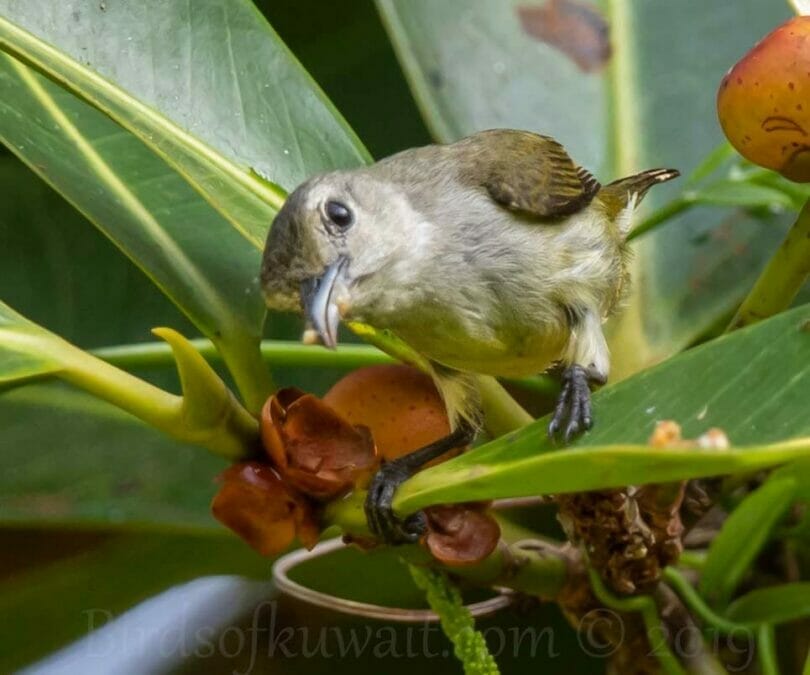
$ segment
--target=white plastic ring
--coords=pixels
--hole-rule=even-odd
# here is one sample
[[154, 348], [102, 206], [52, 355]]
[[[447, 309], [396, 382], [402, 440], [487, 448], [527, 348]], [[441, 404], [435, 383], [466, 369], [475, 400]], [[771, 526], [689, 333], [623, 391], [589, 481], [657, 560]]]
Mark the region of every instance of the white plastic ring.
[[[418, 610], [390, 607], [355, 601], [335, 596], [306, 587], [290, 579], [288, 574], [296, 565], [347, 547], [339, 537], [318, 543], [310, 552], [304, 549], [296, 550], [277, 559], [273, 567], [273, 580], [280, 591], [305, 602], [346, 614], [395, 622], [423, 623], [440, 621], [438, 615], [430, 610]], [[473, 617], [481, 617], [490, 615], [510, 605], [513, 599], [507, 591], [487, 600], [466, 605]]]

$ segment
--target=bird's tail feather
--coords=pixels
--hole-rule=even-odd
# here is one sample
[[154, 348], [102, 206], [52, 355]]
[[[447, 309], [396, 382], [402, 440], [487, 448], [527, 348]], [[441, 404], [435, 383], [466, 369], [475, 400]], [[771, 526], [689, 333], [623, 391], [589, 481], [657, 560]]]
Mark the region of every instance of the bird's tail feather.
[[624, 237], [629, 232], [632, 213], [652, 186], [671, 180], [679, 176], [680, 172], [674, 169], [664, 169], [660, 168], [647, 170], [634, 175], [616, 180], [602, 187], [596, 198], [602, 205], [610, 220], [616, 224], [620, 232]]
[[658, 168], [644, 171], [637, 174], [616, 180], [602, 187], [598, 196], [603, 200], [616, 201], [620, 209], [628, 205], [632, 195], [635, 195], [635, 200], [638, 205], [652, 186], [677, 178], [680, 174], [679, 170]]

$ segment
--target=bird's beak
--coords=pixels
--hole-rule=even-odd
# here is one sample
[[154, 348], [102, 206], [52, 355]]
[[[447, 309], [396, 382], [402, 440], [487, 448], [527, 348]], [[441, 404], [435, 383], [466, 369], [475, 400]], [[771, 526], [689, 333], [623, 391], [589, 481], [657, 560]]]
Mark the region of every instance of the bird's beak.
[[345, 269], [349, 261], [347, 257], [341, 255], [337, 260], [328, 266], [321, 275], [302, 281], [300, 290], [301, 301], [306, 319], [317, 334], [321, 341], [327, 348], [332, 349], [336, 348], [340, 314], [335, 295], [335, 289], [337, 282], [341, 280]]

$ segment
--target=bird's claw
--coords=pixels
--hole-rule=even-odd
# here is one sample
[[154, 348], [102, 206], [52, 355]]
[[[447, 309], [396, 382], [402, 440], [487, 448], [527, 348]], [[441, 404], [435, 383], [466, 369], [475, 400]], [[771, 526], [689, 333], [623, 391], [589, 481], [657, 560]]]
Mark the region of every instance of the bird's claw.
[[393, 513], [392, 502], [397, 488], [411, 476], [411, 470], [395, 460], [382, 465], [371, 481], [365, 503], [364, 508], [369, 527], [373, 535], [388, 544], [414, 543], [425, 532], [427, 525], [424, 513], [420, 512], [411, 515], [404, 519], [400, 519]]
[[557, 437], [559, 432], [563, 429], [562, 438], [567, 445], [573, 438], [581, 432], [590, 429], [593, 423], [591, 408], [589, 378], [586, 370], [580, 365], [570, 365], [563, 373], [563, 386], [551, 421], [548, 428], [548, 435], [554, 441]]

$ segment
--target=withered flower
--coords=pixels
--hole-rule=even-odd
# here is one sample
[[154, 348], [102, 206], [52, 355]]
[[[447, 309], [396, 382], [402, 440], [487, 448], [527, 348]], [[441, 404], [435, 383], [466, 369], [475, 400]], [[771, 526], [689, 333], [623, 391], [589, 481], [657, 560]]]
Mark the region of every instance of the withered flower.
[[329, 406], [314, 396], [292, 388], [281, 390], [264, 405], [261, 417], [262, 440], [272, 462], [285, 481], [308, 496], [321, 501], [331, 500], [366, 482], [379, 465], [374, 441], [368, 428], [351, 424]]
[[264, 556], [275, 555], [288, 548], [296, 537], [308, 548], [312, 548], [318, 540], [319, 531], [312, 509], [307, 500], [289, 488], [269, 465], [254, 461], [233, 464], [220, 475], [221, 486], [212, 503], [212, 512], [215, 518], [235, 532], [252, 547]]
[[456, 504], [430, 507], [426, 511], [428, 531], [422, 540], [434, 558], [449, 566], [462, 566], [478, 563], [492, 553], [496, 547], [500, 538], [500, 528], [492, 516], [485, 512], [485, 504]]

